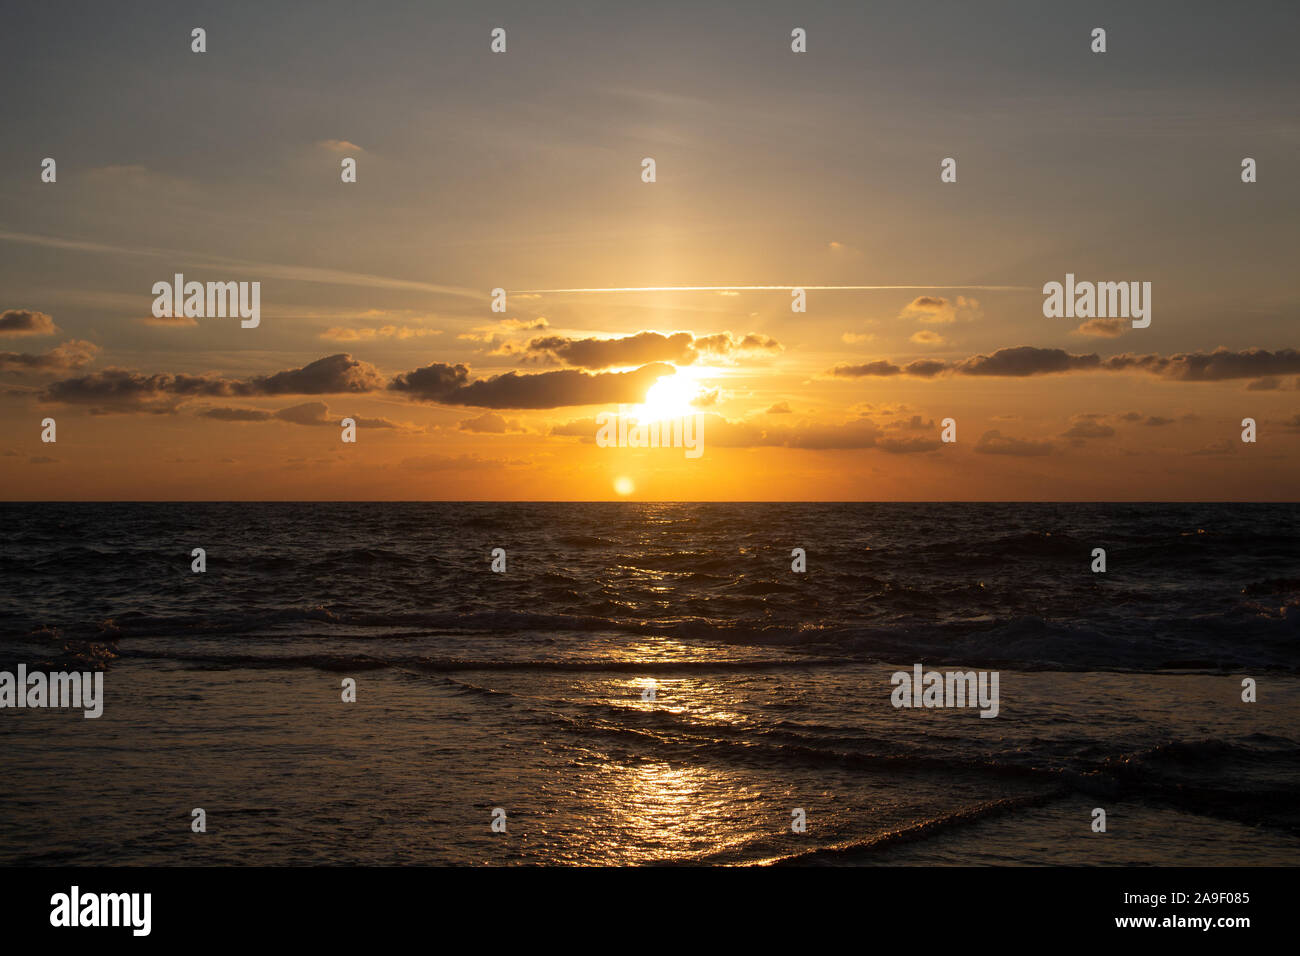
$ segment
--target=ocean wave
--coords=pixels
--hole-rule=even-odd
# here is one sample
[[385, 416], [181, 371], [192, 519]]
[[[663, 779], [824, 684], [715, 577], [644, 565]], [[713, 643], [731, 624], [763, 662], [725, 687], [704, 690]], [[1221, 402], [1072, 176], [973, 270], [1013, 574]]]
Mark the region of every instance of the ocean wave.
[[816, 655], [822, 662], [923, 662], [932, 665], [1007, 667], [1025, 670], [1110, 671], [1190, 670], [1224, 672], [1244, 669], [1289, 672], [1300, 670], [1300, 609], [1241, 607], [1220, 616], [1129, 623], [1122, 627], [1056, 621], [1033, 615], [936, 623], [835, 624], [815, 621], [791, 622], [765, 621], [757, 614], [737, 621], [668, 613], [640, 616], [611, 613], [592, 614], [503, 609], [384, 612], [320, 605], [195, 614], [162, 614], [131, 610], [84, 627], [80, 634], [120, 639], [151, 637], [210, 639], [237, 637], [250, 641], [353, 639], [402, 641], [446, 635], [477, 635], [518, 641], [523, 649], [551, 634], [595, 634], [738, 646], [779, 647]]
[[1028, 809], [1042, 806], [1067, 796], [1070, 790], [1064, 788], [1056, 788], [1041, 793], [1007, 797], [950, 810], [918, 822], [881, 833], [832, 845], [781, 856], [760, 862], [767, 865], [812, 865], [849, 862], [903, 843], [931, 838], [949, 830]]

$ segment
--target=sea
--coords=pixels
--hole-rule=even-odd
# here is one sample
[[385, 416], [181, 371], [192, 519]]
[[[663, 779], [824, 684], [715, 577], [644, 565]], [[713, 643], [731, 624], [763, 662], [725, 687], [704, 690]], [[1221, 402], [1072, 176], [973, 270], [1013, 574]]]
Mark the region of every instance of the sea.
[[[1293, 865], [1300, 850], [1300, 512], [1297, 504], [751, 503], [234, 503], [0, 503], [0, 670], [103, 671], [103, 716], [89, 720], [76, 708], [0, 708], [0, 865]], [[997, 673], [997, 717], [971, 707], [895, 707], [895, 674], [922, 670]]]

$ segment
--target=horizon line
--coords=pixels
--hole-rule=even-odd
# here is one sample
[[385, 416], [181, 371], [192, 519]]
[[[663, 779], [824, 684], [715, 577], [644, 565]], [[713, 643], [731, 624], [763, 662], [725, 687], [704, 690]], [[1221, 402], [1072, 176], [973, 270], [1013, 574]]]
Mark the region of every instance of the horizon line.
[[791, 291], [796, 289], [820, 291], [924, 290], [954, 291], [959, 290], [982, 291], [1037, 291], [1031, 286], [981, 285], [723, 285], [719, 286], [669, 286], [535, 289], [507, 290], [507, 294], [618, 293], [718, 291]]
[[510, 499], [500, 498], [350, 499], [331, 498], [309, 499], [135, 499], [117, 498], [87, 499], [70, 498], [66, 499], [0, 499], [0, 507], [11, 505], [92, 504], [639, 504], [676, 505], [699, 504], [785, 504], [826, 505], [835, 504], [930, 505], [959, 504], [1000, 504], [1183, 505], [1300, 505], [1300, 500], [1236, 499], [1055, 499], [711, 499], [644, 499], [622, 498], [590, 499]]

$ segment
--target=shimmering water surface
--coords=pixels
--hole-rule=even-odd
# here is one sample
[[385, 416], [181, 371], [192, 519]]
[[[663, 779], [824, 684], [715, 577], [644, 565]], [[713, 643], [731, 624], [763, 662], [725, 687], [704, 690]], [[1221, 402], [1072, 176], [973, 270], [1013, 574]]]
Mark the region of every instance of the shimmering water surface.
[[[77, 711], [0, 710], [0, 862], [9, 863], [936, 863], [1292, 863], [1300, 846], [1300, 543], [1295, 505], [748, 504], [132, 504], [0, 505], [0, 666], [106, 667], [104, 717], [85, 721]], [[889, 676], [914, 665], [1000, 671], [1000, 716], [981, 720], [977, 710], [894, 709]], [[1241, 703], [1241, 678], [1258, 680], [1259, 703]], [[808, 573], [790, 572], [792, 548], [807, 549]], [[358, 680], [358, 702], [340, 702], [342, 678]], [[1091, 833], [1092, 808], [1107, 809], [1108, 833]], [[193, 547], [207, 549], [207, 573], [190, 573]], [[207, 810], [208, 833], [190, 832], [193, 807]], [[1108, 572], [1091, 573], [1092, 548], [1107, 549]], [[494, 807], [507, 810], [507, 834], [489, 830]], [[506, 573], [489, 571], [491, 549], [506, 549]], [[806, 810], [807, 833], [790, 832], [793, 809]]]

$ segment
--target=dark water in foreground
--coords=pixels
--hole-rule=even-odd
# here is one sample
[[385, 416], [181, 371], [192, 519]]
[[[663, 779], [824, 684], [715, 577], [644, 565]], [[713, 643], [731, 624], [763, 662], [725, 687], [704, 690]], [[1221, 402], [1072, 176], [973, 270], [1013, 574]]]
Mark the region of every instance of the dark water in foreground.
[[[70, 710], [0, 710], [0, 863], [742, 863], [782, 859], [814, 863], [1293, 863], [1300, 843], [1300, 508], [1296, 505], [612, 504], [172, 504], [0, 505], [0, 669], [106, 666], [104, 717], [91, 721]], [[1000, 671], [1000, 715], [982, 720], [975, 709], [894, 709], [889, 676], [913, 666]], [[1259, 703], [1241, 703], [1241, 678], [1258, 680]], [[189, 831], [193, 807], [207, 810], [208, 833]], [[357, 679], [357, 703], [340, 702], [340, 681]], [[207, 550], [207, 573], [190, 573], [193, 547]], [[794, 547], [807, 549], [808, 573], [790, 572]], [[507, 810], [507, 834], [489, 830], [494, 807]], [[1107, 549], [1107, 573], [1090, 572], [1094, 547]], [[1090, 832], [1094, 807], [1108, 813], [1107, 833]], [[506, 549], [506, 573], [489, 570], [492, 549]], [[790, 832], [793, 809], [806, 811], [807, 833]]]

